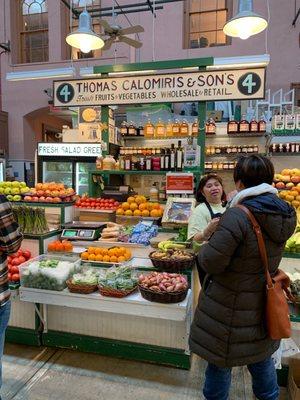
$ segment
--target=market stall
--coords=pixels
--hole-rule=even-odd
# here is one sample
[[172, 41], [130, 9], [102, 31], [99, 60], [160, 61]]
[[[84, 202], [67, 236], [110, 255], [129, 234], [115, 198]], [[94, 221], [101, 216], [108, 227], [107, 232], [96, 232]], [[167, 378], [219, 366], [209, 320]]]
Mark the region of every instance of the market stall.
[[[72, 164], [80, 166], [75, 154], [89, 153], [92, 161], [84, 172], [84, 189], [90, 194], [76, 199], [75, 203], [63, 204], [35, 203], [39, 207], [60, 210], [59, 229], [39, 235], [38, 245], [28, 244], [35, 256], [48, 252], [49, 265], [41, 259], [26, 264], [20, 289], [20, 298], [14, 305], [12, 320], [14, 326], [33, 331], [39, 344], [83, 350], [189, 368], [190, 360], [188, 345], [189, 328], [199, 290], [194, 264], [194, 256], [186, 241], [185, 227], [195, 205], [194, 190], [201, 175], [207, 171], [216, 171], [222, 175], [229, 191], [232, 187], [232, 171], [238, 154], [268, 154], [274, 149], [272, 156], [277, 172], [281, 170], [280, 163], [291, 169], [295, 169], [297, 157], [292, 157], [283, 162], [284, 156], [276, 157], [275, 132], [270, 137], [263, 120], [248, 122], [244, 120], [216, 123], [211, 118], [206, 122], [206, 101], [211, 100], [250, 100], [264, 97], [264, 68], [248, 65], [239, 68], [227, 66], [216, 71], [212, 70], [214, 59], [203, 59], [96, 67], [93, 72], [104, 76], [94, 79], [54, 82], [54, 102], [56, 106], [81, 106], [88, 110], [101, 106], [101, 144], [81, 143], [39, 144], [39, 157], [45, 171], [72, 178], [72, 185], [78, 189], [74, 179], [76, 167], [67, 171], [58, 169], [58, 163], [64, 165], [73, 151]], [[150, 113], [154, 110], [159, 115], [156, 119], [136, 117], [140, 120], [121, 122], [119, 134], [115, 132], [114, 114], [109, 105], [138, 104], [142, 111], [145, 103]], [[169, 103], [182, 101], [198, 103], [198, 117], [167, 120], [170, 115]], [[118, 287], [119, 278], [109, 280], [106, 275], [113, 265], [125, 264], [130, 270], [125, 289]], [[295, 172], [284, 175], [284, 188], [285, 201], [298, 202], [294, 187], [299, 187], [294, 178], [298, 176]], [[157, 70], [156, 74], [135, 77], [125, 72], [135, 70]], [[72, 292], [72, 287], [77, 284], [73, 279], [84, 282], [86, 293]], [[67, 273], [58, 283], [59, 270], [67, 264], [76, 274]], [[284, 258], [281, 267], [297, 266], [297, 258]], [[129, 290], [123, 298], [114, 297], [114, 290]], [[278, 154], [288, 150], [297, 148], [278, 144]], [[298, 329], [299, 315], [293, 314], [294, 329]], [[197, 72], [177, 71], [186, 67], [197, 68]], [[103, 293], [103, 274], [110, 295]], [[149, 108], [149, 103], [158, 105], [164, 102], [164, 107]], [[124, 72], [124, 77], [113, 77], [113, 72]], [[25, 323], [20, 320], [27, 312], [29, 316]], [[299, 141], [299, 137], [295, 135], [292, 143]], [[298, 252], [291, 252], [293, 257], [299, 257]], [[89, 292], [92, 281], [95, 291]], [[164, 74], [172, 68], [176, 72]], [[133, 120], [136, 112], [130, 110]], [[15, 335], [14, 340], [23, 341]], [[278, 177], [276, 184], [283, 181]], [[166, 302], [157, 301], [162, 297]], [[35, 240], [28, 236], [25, 240]]]

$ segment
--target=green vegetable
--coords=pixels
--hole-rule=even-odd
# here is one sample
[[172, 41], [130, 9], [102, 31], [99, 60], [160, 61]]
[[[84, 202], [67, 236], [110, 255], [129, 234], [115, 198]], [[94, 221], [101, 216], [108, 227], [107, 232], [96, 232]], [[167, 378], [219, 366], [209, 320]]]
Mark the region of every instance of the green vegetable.
[[100, 286], [123, 290], [130, 290], [137, 286], [138, 280], [134, 277], [132, 277], [132, 270], [127, 266], [121, 266], [119, 267], [113, 267], [109, 269], [102, 274], [99, 279], [99, 284]]

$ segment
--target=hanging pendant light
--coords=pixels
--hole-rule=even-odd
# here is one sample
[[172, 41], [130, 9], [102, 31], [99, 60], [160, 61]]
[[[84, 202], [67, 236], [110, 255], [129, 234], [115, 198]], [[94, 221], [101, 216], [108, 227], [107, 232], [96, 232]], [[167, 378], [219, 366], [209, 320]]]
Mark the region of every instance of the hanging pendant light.
[[92, 28], [92, 20], [90, 15], [86, 9], [79, 15], [79, 25], [78, 29], [73, 32], [69, 33], [66, 38], [66, 42], [71, 46], [80, 49], [84, 53], [88, 53], [93, 50], [101, 49], [104, 45], [104, 42], [101, 37], [94, 32]]
[[252, 36], [261, 32], [267, 28], [268, 24], [267, 20], [261, 16], [253, 12], [253, 0], [238, 0], [238, 14], [228, 21], [223, 28], [223, 32], [228, 36], [234, 37], [238, 37], [245, 40]]

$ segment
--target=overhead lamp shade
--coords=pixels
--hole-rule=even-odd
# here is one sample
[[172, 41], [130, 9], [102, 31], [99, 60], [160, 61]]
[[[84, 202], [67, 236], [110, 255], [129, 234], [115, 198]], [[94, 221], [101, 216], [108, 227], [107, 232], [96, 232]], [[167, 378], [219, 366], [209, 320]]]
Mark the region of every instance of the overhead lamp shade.
[[79, 26], [77, 30], [68, 34], [66, 38], [66, 42], [71, 46], [80, 49], [83, 53], [88, 53], [93, 50], [101, 49], [104, 45], [103, 39], [93, 31], [92, 26], [92, 22], [91, 17], [87, 10], [84, 10], [79, 17]]
[[253, 0], [239, 0], [239, 5], [238, 14], [228, 21], [223, 28], [223, 32], [228, 36], [234, 37], [238, 37], [242, 39], [247, 39], [251, 36], [255, 35], [261, 32], [267, 28], [268, 24], [267, 20], [258, 14], [253, 12]]

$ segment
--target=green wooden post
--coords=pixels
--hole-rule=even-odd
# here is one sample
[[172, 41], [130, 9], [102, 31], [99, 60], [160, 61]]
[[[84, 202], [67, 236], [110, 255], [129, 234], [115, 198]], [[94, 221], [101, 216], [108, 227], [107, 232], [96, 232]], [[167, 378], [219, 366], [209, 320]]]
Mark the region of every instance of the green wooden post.
[[199, 132], [198, 136], [197, 143], [200, 147], [201, 151], [200, 152], [200, 170], [204, 172], [205, 168], [205, 132], [206, 112], [206, 102], [199, 102], [198, 105], [198, 114]]

